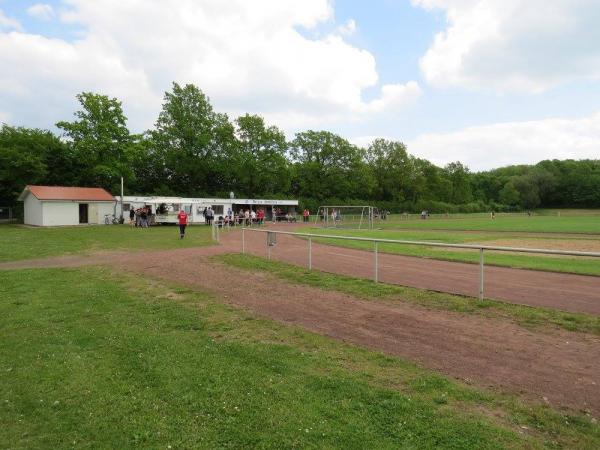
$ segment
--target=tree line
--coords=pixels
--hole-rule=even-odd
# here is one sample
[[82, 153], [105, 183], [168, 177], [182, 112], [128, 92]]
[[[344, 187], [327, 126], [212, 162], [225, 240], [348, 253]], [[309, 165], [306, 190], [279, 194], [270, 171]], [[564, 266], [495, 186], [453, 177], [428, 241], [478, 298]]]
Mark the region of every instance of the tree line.
[[265, 123], [261, 116], [246, 114], [231, 121], [227, 115], [214, 110], [208, 97], [197, 86], [173, 84], [172, 89], [165, 93], [163, 105], [153, 128], [141, 134], [130, 133], [120, 100], [88, 91], [77, 95], [80, 107], [72, 121], [58, 121], [60, 136], [48, 130], [2, 125], [0, 132], [0, 206], [14, 206], [25, 184], [100, 186], [118, 195], [123, 176], [127, 195], [165, 195], [199, 197], [228, 197], [231, 190], [239, 197], [299, 198], [302, 206], [314, 209], [320, 204], [372, 204], [396, 212], [415, 212], [425, 209], [431, 212], [462, 212], [518, 210], [540, 207], [600, 207], [600, 160], [547, 160], [534, 165], [521, 165], [474, 173], [459, 161], [439, 167], [424, 159], [410, 155], [402, 142], [376, 139], [364, 149], [329, 131], [302, 131], [289, 141], [281, 129]]

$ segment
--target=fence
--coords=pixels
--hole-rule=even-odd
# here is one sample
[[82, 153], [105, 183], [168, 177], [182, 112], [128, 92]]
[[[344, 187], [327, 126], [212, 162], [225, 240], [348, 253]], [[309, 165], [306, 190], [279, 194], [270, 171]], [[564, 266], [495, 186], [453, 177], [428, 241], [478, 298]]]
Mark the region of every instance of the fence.
[[287, 235], [309, 238], [307, 239], [308, 265], [308, 269], [312, 271], [312, 242], [313, 238], [322, 239], [347, 240], [367, 242], [373, 242], [373, 278], [376, 283], [379, 281], [378, 244], [385, 243], [450, 248], [469, 249], [479, 251], [479, 262], [478, 295], [479, 299], [484, 299], [484, 251], [490, 251], [524, 253], [570, 256], [587, 257], [596, 257], [600, 258], [600, 252], [591, 252], [526, 248], [495, 246], [460, 244], [443, 243], [419, 241], [367, 238], [343, 236], [315, 234], [268, 230], [243, 227], [242, 230], [242, 253], [246, 252], [245, 231], [267, 233], [267, 239], [266, 243], [268, 259], [270, 259], [271, 253], [270, 249], [276, 242], [276, 234]]
[[1, 207], [0, 205], [0, 223], [9, 223], [17, 220], [13, 217], [13, 212], [11, 207]]
[[218, 242], [220, 239], [220, 233], [229, 231], [236, 228], [260, 228], [269, 224], [296, 224], [302, 221], [302, 216], [298, 215], [293, 215], [288, 218], [284, 216], [279, 217], [275, 223], [272, 219], [268, 220], [265, 218], [261, 219], [255, 218], [241, 218], [228, 220], [215, 218], [212, 222], [212, 240]]

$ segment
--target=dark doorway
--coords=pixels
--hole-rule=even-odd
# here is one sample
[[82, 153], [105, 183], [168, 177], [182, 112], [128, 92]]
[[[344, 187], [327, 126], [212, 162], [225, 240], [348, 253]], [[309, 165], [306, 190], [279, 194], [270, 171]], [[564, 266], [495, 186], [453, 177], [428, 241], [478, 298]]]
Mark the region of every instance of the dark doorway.
[[88, 222], [88, 204], [79, 204], [79, 223], [82, 224], [87, 224]]

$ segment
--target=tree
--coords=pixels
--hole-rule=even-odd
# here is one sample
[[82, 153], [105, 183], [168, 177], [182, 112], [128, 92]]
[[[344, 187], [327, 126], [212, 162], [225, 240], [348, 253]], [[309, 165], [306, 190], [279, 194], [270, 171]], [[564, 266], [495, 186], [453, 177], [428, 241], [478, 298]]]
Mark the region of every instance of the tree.
[[373, 185], [373, 179], [368, 167], [364, 160], [364, 150], [358, 148], [339, 136], [326, 131], [307, 131], [297, 134], [291, 146], [291, 154], [295, 164], [295, 180], [296, 194], [304, 198], [325, 199], [330, 198], [349, 199], [368, 198]]
[[15, 205], [18, 196], [27, 184], [71, 184], [74, 180], [72, 167], [73, 161], [70, 155], [68, 147], [49, 131], [45, 130], [12, 127], [7, 125], [3, 125], [0, 129], [0, 205]]
[[151, 133], [153, 151], [162, 167], [166, 183], [171, 189], [185, 195], [199, 195], [216, 192], [220, 189], [228, 189], [236, 173], [229, 166], [229, 160], [234, 149], [234, 130], [226, 115], [214, 112], [208, 97], [198, 88], [190, 83], [182, 87], [174, 82], [172, 92], [165, 93], [163, 106], [156, 123], [155, 130]]
[[76, 96], [82, 108], [73, 115], [78, 119], [72, 122], [60, 121], [55, 125], [62, 130], [72, 146], [74, 155], [80, 166], [80, 183], [89, 186], [100, 186], [112, 192], [119, 192], [120, 177], [124, 177], [129, 183], [133, 185], [132, 154], [132, 145], [134, 140], [126, 125], [127, 120], [122, 109], [121, 102], [116, 99], [104, 95], [84, 92]]
[[373, 197], [379, 200], [390, 200], [405, 201], [407, 194], [407, 186], [414, 177], [414, 167], [406, 150], [406, 146], [400, 142], [389, 141], [384, 139], [376, 139], [371, 143], [366, 152], [366, 159], [372, 171], [374, 179], [374, 184]]
[[451, 184], [451, 190], [449, 198], [449, 202], [456, 204], [465, 204], [471, 202], [473, 198], [472, 194], [469, 169], [458, 161], [447, 164], [444, 168], [444, 173]]
[[266, 127], [263, 118], [259, 116], [246, 114], [236, 120], [237, 153], [234, 159], [237, 173], [238, 188], [250, 198], [260, 194], [288, 193], [290, 186], [290, 174], [286, 157], [287, 144], [284, 133], [275, 126]]
[[505, 184], [505, 185], [501, 190], [499, 196], [500, 201], [504, 204], [510, 206], [517, 207], [521, 205], [521, 200], [519, 192], [515, 187], [514, 182], [510, 181]]

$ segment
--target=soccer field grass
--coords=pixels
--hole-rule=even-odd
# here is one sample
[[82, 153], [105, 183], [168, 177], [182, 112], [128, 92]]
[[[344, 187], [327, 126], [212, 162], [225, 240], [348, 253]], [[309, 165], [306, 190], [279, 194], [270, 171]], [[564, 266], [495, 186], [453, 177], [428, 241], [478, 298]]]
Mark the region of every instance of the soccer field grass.
[[6, 261], [91, 252], [102, 250], [148, 250], [173, 249], [196, 246], [202, 246], [211, 244], [211, 231], [209, 226], [192, 226], [188, 227], [185, 239], [180, 240], [178, 227], [172, 226], [158, 226], [145, 229], [131, 227], [127, 225], [121, 225], [41, 228], [12, 225], [0, 225], [0, 261]]
[[498, 215], [494, 221], [488, 217], [481, 217], [450, 219], [441, 219], [433, 218], [425, 220], [402, 220], [400, 215], [393, 215], [386, 221], [379, 221], [375, 226], [386, 229], [422, 229], [490, 231], [513, 231], [539, 233], [575, 233], [600, 234], [600, 215], [564, 216], [506, 216]]
[[[517, 254], [513, 253], [485, 251], [485, 263], [491, 265], [558, 272], [572, 273], [584, 275], [600, 275], [600, 258], [568, 257], [562, 257], [521, 253]], [[506, 235], [494, 233], [482, 234], [461, 233], [450, 230], [446, 232], [442, 231], [411, 230], [407, 232], [402, 230], [357, 230], [313, 228], [309, 232], [316, 234], [362, 237], [366, 238], [440, 242], [449, 243], [481, 244], [486, 246], [486, 241], [491, 241], [501, 238], [506, 238]], [[412, 245], [380, 243], [378, 248], [382, 252], [424, 258], [440, 259], [446, 261], [458, 261], [472, 263], [479, 263], [479, 253], [475, 250], [457, 250], [419, 245]], [[370, 242], [320, 238], [314, 240], [329, 245], [367, 250], [372, 250], [374, 245]], [[535, 238], [529, 238], [530, 247], [537, 247]]]
[[[210, 296], [180, 288], [170, 288], [144, 279], [113, 275], [106, 269], [90, 268], [78, 270], [44, 269], [0, 272], [0, 324], [5, 334], [0, 343], [0, 393], [3, 404], [0, 410], [0, 443], [6, 448], [214, 448], [219, 447], [242, 448], [326, 447], [331, 448], [542, 448], [549, 440], [566, 447], [593, 448], [600, 440], [598, 427], [585, 418], [561, 414], [546, 407], [521, 404], [517, 399], [459, 384], [406, 362], [250, 316], [228, 307]], [[517, 433], [520, 426], [537, 430], [533, 433]]]

